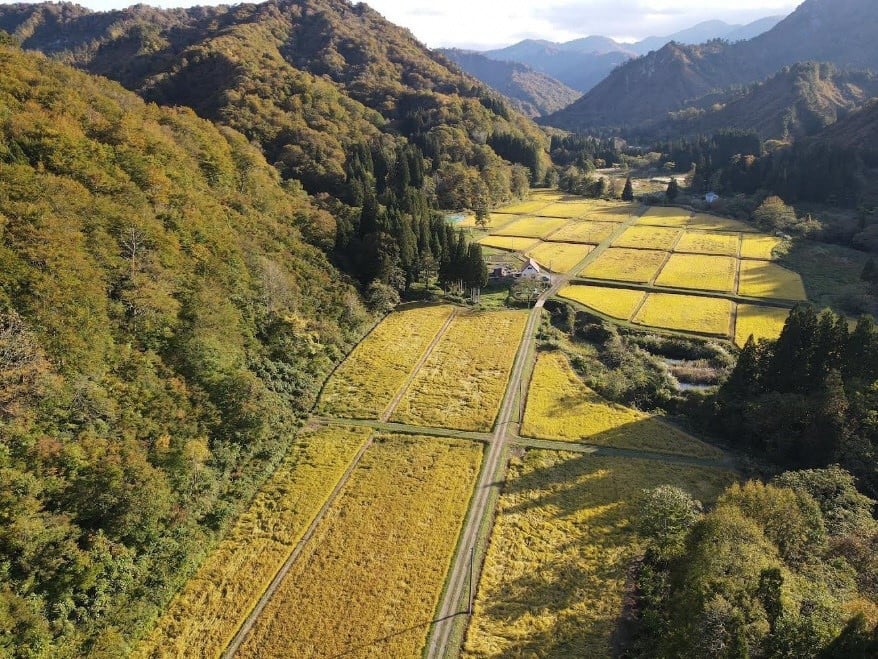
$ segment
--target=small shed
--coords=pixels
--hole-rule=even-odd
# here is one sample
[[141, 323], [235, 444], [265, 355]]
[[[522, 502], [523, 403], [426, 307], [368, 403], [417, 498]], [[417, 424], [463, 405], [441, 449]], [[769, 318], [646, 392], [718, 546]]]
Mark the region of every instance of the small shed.
[[537, 277], [541, 274], [541, 270], [539, 266], [534, 259], [530, 258], [525, 266], [521, 271], [520, 275], [523, 277]]
[[712, 192], [708, 192], [705, 196], [705, 200], [708, 204], [712, 204], [715, 202], [719, 199], [719, 195], [714, 192], [710, 191]]
[[489, 278], [496, 279], [504, 279], [512, 276], [512, 272], [506, 265], [494, 266], [489, 275]]

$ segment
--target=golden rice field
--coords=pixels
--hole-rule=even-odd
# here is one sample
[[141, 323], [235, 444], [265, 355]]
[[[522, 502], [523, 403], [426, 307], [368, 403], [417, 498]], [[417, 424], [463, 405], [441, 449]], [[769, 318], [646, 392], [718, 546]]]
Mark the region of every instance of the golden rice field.
[[649, 207], [643, 214], [637, 224], [646, 225], [677, 227], [685, 227], [689, 222], [691, 212], [681, 208], [675, 207]]
[[605, 251], [584, 269], [582, 276], [600, 279], [624, 281], [638, 283], [647, 283], [651, 281], [659, 270], [667, 257], [666, 252], [612, 247]]
[[570, 271], [578, 264], [594, 249], [592, 245], [551, 242], [545, 242], [528, 250], [527, 255], [533, 258], [541, 265], [556, 273], [566, 273]]
[[675, 248], [677, 252], [737, 257], [739, 249], [740, 238], [739, 234], [733, 234], [686, 231]]
[[531, 214], [552, 203], [551, 199], [542, 198], [544, 199], [533, 199], [514, 203], [498, 208], [493, 212], [504, 214]]
[[722, 455], [720, 451], [665, 423], [639, 411], [608, 401], [585, 385], [571, 367], [565, 355], [558, 351], [539, 353], [529, 390], [521, 433], [525, 436], [543, 439], [578, 442], [637, 450], [710, 458], [716, 458]]
[[614, 247], [650, 249], [669, 251], [673, 248], [682, 232], [677, 229], [663, 227], [645, 226], [631, 226], [612, 243]]
[[[492, 229], [497, 228], [515, 219], [514, 216], [503, 214], [498, 211], [496, 211], [489, 214], [486, 219], [486, 229]], [[456, 227], [463, 228], [477, 228], [474, 215], [467, 215], [464, 219], [456, 225]]]
[[731, 329], [731, 320], [734, 307], [731, 301], [718, 298], [657, 293], [651, 293], [631, 322], [643, 325], [667, 329], [728, 337]]
[[585, 285], [573, 285], [562, 288], [558, 293], [560, 297], [575, 301], [608, 316], [627, 321], [639, 307], [646, 294], [642, 291]]
[[771, 260], [775, 249], [783, 243], [782, 239], [770, 236], [758, 235], [744, 235], [741, 248], [741, 258], [754, 259]]
[[688, 228], [708, 231], [712, 230], [716, 231], [737, 232], [757, 232], [758, 230], [749, 224], [735, 220], [706, 214], [694, 213], [688, 224]]
[[735, 285], [735, 280], [737, 260], [730, 257], [704, 255], [682, 254], [674, 253], [670, 258], [655, 281], [656, 285], [661, 286], [709, 291], [732, 292]]
[[594, 204], [588, 201], [568, 201], [566, 202], [559, 202], [553, 203], [540, 209], [537, 214], [542, 217], [561, 218], [570, 219], [580, 217], [588, 213], [594, 208]]
[[628, 221], [633, 216], [638, 214], [640, 210], [640, 206], [633, 203], [618, 203], [596, 202], [594, 207], [588, 211], [584, 218], [589, 220], [619, 223]]
[[763, 261], [743, 260], [740, 265], [741, 267], [738, 294], [742, 296], [751, 297], [790, 300], [803, 300], [807, 299], [804, 285], [800, 276], [796, 273], [771, 262]]
[[735, 339], [737, 345], [743, 347], [749, 337], [753, 334], [754, 340], [767, 339], [775, 339], [779, 336], [789, 314], [789, 309], [751, 305], [739, 304], [737, 308]]
[[607, 239], [616, 230], [617, 224], [607, 222], [575, 221], [567, 224], [551, 235], [552, 241], [561, 242], [583, 243], [596, 245]]
[[678, 486], [699, 500], [710, 502], [735, 479], [732, 473], [714, 469], [616, 457], [597, 457], [571, 453], [533, 450], [512, 461], [499, 503], [497, 518], [478, 589], [477, 598], [464, 649], [466, 658], [497, 659], [504, 657], [613, 657], [612, 639], [622, 607], [629, 567], [643, 550], [631, 524], [641, 490], [667, 484]]
[[302, 435], [294, 444], [285, 460], [259, 492], [246, 512], [239, 517], [223, 540], [178, 594], [152, 631], [131, 656], [140, 659], [159, 657], [194, 658], [219, 656], [301, 538], [372, 431], [368, 429], [333, 427]]
[[492, 235], [481, 239], [477, 242], [484, 246], [518, 252], [532, 249], [542, 244], [540, 240], [511, 236], [500, 236]]
[[451, 440], [392, 436], [381, 439], [368, 450], [340, 496], [262, 614], [236, 656], [243, 659], [305, 657], [418, 657], [424, 646], [480, 466], [482, 451], [479, 445]]
[[453, 312], [453, 307], [445, 305], [404, 310], [390, 314], [361, 342], [335, 372], [324, 387], [318, 406], [318, 413], [349, 418], [378, 418], [393, 399], [426, 349]]
[[562, 219], [542, 218], [523, 218], [515, 220], [494, 232], [494, 235], [505, 236], [515, 236], [535, 238], [546, 238], [566, 224], [567, 220]]
[[417, 374], [391, 417], [392, 421], [423, 426], [442, 427], [475, 431], [486, 431], [491, 428], [497, 415], [527, 319], [527, 313], [522, 310], [459, 314]]

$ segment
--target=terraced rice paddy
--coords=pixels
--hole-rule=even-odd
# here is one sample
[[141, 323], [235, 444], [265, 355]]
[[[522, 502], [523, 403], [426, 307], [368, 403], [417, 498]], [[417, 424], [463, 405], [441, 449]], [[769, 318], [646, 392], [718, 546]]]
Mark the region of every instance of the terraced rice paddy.
[[771, 260], [775, 249], [783, 244], [784, 240], [772, 236], [754, 235], [747, 235], [743, 237], [741, 249], [741, 258], [754, 259]]
[[566, 273], [570, 271], [578, 264], [594, 249], [592, 245], [549, 242], [544, 242], [535, 247], [528, 250], [527, 255], [533, 258], [541, 265], [553, 272], [560, 273]]
[[749, 336], [753, 335], [755, 340], [766, 339], [775, 339], [779, 336], [789, 314], [789, 309], [740, 304], [737, 308], [735, 343], [742, 348]]
[[675, 248], [676, 252], [737, 257], [739, 249], [740, 238], [738, 234], [686, 231]]
[[544, 198], [542, 199], [536, 199], [518, 202], [497, 209], [493, 212], [501, 214], [529, 214], [534, 213], [550, 204], [553, 200]]
[[453, 307], [447, 305], [411, 309], [392, 313], [373, 330], [354, 350], [336, 371], [324, 387], [318, 406], [319, 413], [350, 418], [378, 418], [393, 399], [426, 349], [453, 312]]
[[612, 247], [605, 251], [583, 270], [582, 276], [600, 279], [640, 283], [648, 283], [654, 278], [664, 262], [667, 256], [666, 252]]
[[491, 247], [517, 252], [530, 250], [540, 245], [541, 241], [530, 238], [526, 238], [510, 236], [499, 236], [493, 235], [482, 238], [478, 241], [482, 246]]
[[565, 355], [560, 352], [544, 352], [539, 354], [529, 390], [524, 419], [521, 431], [523, 436], [554, 440], [579, 442], [637, 450], [703, 457], [717, 457], [722, 454], [716, 449], [649, 415], [608, 401], [586, 386], [572, 369]]
[[503, 236], [517, 236], [544, 239], [559, 229], [567, 223], [567, 220], [562, 219], [544, 218], [522, 218], [513, 221], [494, 232], [494, 235]]
[[630, 563], [642, 552], [631, 526], [641, 490], [668, 483], [684, 489], [697, 499], [710, 503], [734, 478], [726, 471], [632, 459], [586, 456], [566, 452], [530, 451], [522, 458], [512, 460], [498, 507], [498, 514], [478, 591], [474, 614], [468, 631], [464, 657], [490, 659], [505, 657], [613, 657], [612, 639], [622, 607]]
[[502, 311], [497, 312], [461, 314], [457, 316], [414, 379], [391, 417], [392, 421], [423, 426], [443, 427], [463, 430], [486, 431], [492, 427], [504, 393], [514, 358], [528, 317], [525, 311]]
[[645, 225], [676, 227], [687, 227], [691, 214], [690, 212], [678, 207], [651, 207], [642, 214], [638, 224]]
[[640, 212], [640, 206], [633, 203], [607, 203], [597, 202], [583, 218], [588, 220], [619, 223], [628, 221], [633, 216]]
[[177, 595], [150, 635], [145, 638], [132, 656], [139, 659], [155, 657], [197, 658], [219, 656], [301, 538], [370, 434], [370, 429], [333, 427], [301, 436], [282, 464], [258, 493], [249, 508], [235, 523], [224, 539]]
[[581, 217], [588, 213], [594, 207], [592, 203], [587, 201], [569, 201], [567, 202], [559, 202], [553, 203], [540, 209], [537, 214], [542, 217], [561, 218], [569, 219]]
[[803, 300], [807, 299], [803, 282], [799, 275], [776, 264], [764, 261], [743, 260], [741, 265], [738, 295], [749, 297], [789, 300]]
[[651, 293], [633, 319], [635, 323], [647, 326], [725, 337], [729, 336], [734, 303], [724, 299], [660, 293]]
[[608, 316], [622, 320], [629, 320], [642, 302], [646, 294], [642, 291], [585, 285], [574, 285], [565, 287], [559, 291], [559, 296], [577, 302]]
[[735, 220], [706, 214], [694, 213], [688, 224], [688, 228], [692, 229], [734, 232], [751, 232], [756, 233], [758, 230], [751, 225]]
[[569, 223], [551, 235], [552, 242], [562, 242], [583, 243], [596, 245], [607, 239], [616, 229], [618, 225], [608, 222], [577, 221]]
[[474, 486], [482, 456], [480, 445], [432, 438], [391, 436], [380, 440], [368, 450], [340, 496], [266, 608], [236, 656], [243, 658], [334, 657], [348, 656], [413, 657], [421, 655]]
[[734, 258], [718, 256], [683, 254], [674, 253], [670, 258], [655, 281], [655, 285], [677, 288], [683, 288], [708, 291], [733, 292], [735, 280], [737, 262]]
[[[504, 214], [498, 211], [496, 211], [489, 214], [486, 219], [486, 223], [485, 227], [488, 229], [495, 229], [515, 219], [515, 215]], [[476, 223], [474, 215], [469, 215], [454, 226], [462, 228], [475, 228], [479, 227]]]
[[619, 247], [670, 251], [676, 243], [682, 232], [676, 229], [662, 227], [644, 226], [631, 226], [613, 242], [613, 247]]

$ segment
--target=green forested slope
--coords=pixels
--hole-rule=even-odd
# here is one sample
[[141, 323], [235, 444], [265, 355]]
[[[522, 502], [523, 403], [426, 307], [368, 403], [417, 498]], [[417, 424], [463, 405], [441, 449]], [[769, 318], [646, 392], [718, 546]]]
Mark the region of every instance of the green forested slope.
[[0, 656], [116, 656], [143, 619], [164, 602], [287, 446], [298, 414], [310, 408], [322, 379], [369, 321], [355, 291], [301, 235], [331, 220], [280, 178], [242, 135], [198, 119], [192, 111], [161, 109], [111, 83], [8, 47], [0, 47], [0, 464]]

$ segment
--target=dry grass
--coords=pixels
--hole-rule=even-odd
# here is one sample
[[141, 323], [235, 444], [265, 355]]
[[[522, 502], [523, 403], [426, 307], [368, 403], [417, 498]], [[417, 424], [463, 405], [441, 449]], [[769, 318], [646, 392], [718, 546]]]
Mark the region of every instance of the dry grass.
[[587, 256], [595, 248], [590, 245], [553, 242], [545, 242], [528, 250], [527, 254], [543, 266], [556, 273], [568, 273]]
[[581, 217], [587, 214], [595, 208], [595, 203], [588, 201], [566, 201], [553, 203], [539, 210], [537, 214], [543, 217], [550, 217], [571, 219]]
[[466, 314], [458, 316], [438, 344], [414, 380], [390, 420], [409, 424], [477, 431], [487, 431], [492, 427], [505, 391], [509, 375], [527, 320], [527, 313], [523, 311], [501, 311]]
[[477, 241], [482, 245], [516, 252], [532, 249], [542, 244], [541, 241], [530, 238], [526, 238], [510, 236], [488, 236]]
[[699, 254], [718, 255], [737, 257], [740, 240], [739, 234], [731, 234], [687, 231], [676, 246], [675, 251]]
[[512, 657], [613, 657], [612, 639], [622, 607], [628, 569], [642, 549], [630, 525], [641, 490], [665, 484], [679, 486], [701, 501], [712, 501], [734, 478], [732, 473], [720, 470], [633, 459], [587, 456], [565, 452], [529, 451], [523, 459], [513, 458], [498, 508], [498, 513], [464, 650], [465, 657], [484, 659]]
[[305, 657], [415, 657], [421, 655], [473, 489], [481, 460], [482, 450], [475, 444], [418, 437], [387, 437], [369, 449], [334, 506], [257, 621], [250, 636], [237, 654], [241, 659]]
[[418, 308], [392, 313], [361, 342], [336, 371], [325, 386], [318, 407], [318, 413], [349, 418], [378, 418], [404, 384], [410, 372], [453, 311], [453, 306], [443, 306]]
[[646, 301], [632, 321], [638, 324], [660, 328], [728, 337], [730, 333], [733, 304], [730, 300], [682, 295], [654, 293], [648, 296]]
[[757, 232], [757, 229], [750, 225], [736, 220], [705, 214], [695, 213], [687, 226], [692, 229], [722, 231], [731, 232]]
[[670, 251], [681, 234], [680, 230], [671, 228], [648, 226], [631, 226], [623, 234], [613, 242], [613, 246], [621, 247]]
[[551, 235], [552, 241], [593, 244], [596, 245], [607, 239], [615, 230], [617, 225], [612, 223], [606, 222], [577, 221], [569, 223]]
[[646, 225], [676, 227], [684, 227], [688, 225], [691, 216], [691, 212], [681, 208], [673, 207], [649, 207], [643, 214], [638, 223], [642, 225]]
[[629, 320], [634, 312], [639, 306], [643, 300], [645, 293], [641, 291], [584, 285], [567, 286], [559, 291], [558, 295], [582, 304], [608, 316], [623, 320]]
[[741, 266], [738, 295], [750, 297], [790, 300], [803, 300], [807, 299], [803, 282], [799, 275], [776, 264], [764, 261], [743, 260]]
[[286, 459], [259, 492], [246, 512], [240, 516], [224, 539], [175, 598], [156, 626], [131, 656], [138, 658], [174, 657], [178, 658], [219, 656], [301, 538], [370, 433], [369, 429], [332, 427], [301, 436], [292, 447]]
[[737, 308], [737, 314], [735, 340], [737, 345], [743, 347], [751, 334], [755, 340], [764, 339], [775, 339], [779, 336], [789, 314], [789, 309], [740, 304]]
[[770, 236], [757, 235], [755, 236], [748, 235], [743, 237], [741, 253], [742, 258], [754, 259], [771, 260], [773, 257], [774, 250], [784, 242], [782, 239]]
[[562, 352], [539, 353], [528, 395], [521, 435], [544, 439], [579, 442], [637, 450], [711, 458], [722, 456], [720, 451], [669, 425], [639, 411], [609, 402], [585, 385], [572, 369]]
[[513, 221], [494, 232], [495, 235], [506, 236], [515, 236], [535, 238], [545, 238], [559, 229], [567, 223], [567, 220], [546, 218], [522, 218]]
[[729, 257], [702, 255], [680, 254], [674, 253], [670, 258], [655, 281], [656, 285], [671, 287], [710, 291], [732, 292], [734, 288], [737, 260]]
[[610, 248], [604, 252], [583, 271], [582, 276], [600, 279], [624, 281], [638, 283], [648, 283], [653, 279], [667, 256], [665, 252], [620, 248]]

